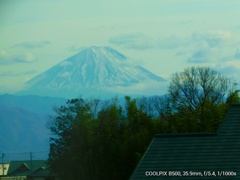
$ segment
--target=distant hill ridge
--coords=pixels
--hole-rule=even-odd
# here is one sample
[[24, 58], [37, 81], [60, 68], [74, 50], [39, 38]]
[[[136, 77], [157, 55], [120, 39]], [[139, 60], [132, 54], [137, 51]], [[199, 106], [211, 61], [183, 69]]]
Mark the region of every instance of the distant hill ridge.
[[0, 96], [0, 141], [1, 143], [0, 148], [0, 152], [3, 153], [19, 152], [48, 151], [49, 149], [49, 139], [50, 131], [47, 126], [50, 120], [49, 117], [54, 114], [53, 107], [56, 106], [64, 105], [67, 100], [63, 98], [47, 97], [42, 97], [34, 95], [22, 96], [18, 96], [6, 94]]

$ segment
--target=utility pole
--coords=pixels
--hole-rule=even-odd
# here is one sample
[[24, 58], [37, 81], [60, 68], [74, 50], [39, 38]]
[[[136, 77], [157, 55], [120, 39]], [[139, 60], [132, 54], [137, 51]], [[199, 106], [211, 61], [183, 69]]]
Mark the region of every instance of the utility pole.
[[33, 168], [32, 159], [32, 152], [30, 152], [30, 158], [31, 168], [31, 172], [33, 172]]
[[2, 154], [2, 176], [4, 176], [4, 158], [5, 154], [3, 152]]

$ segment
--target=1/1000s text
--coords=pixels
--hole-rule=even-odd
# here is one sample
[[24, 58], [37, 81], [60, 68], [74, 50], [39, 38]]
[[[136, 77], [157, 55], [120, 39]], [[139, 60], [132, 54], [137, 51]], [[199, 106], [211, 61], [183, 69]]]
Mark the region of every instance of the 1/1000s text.
[[177, 177], [190, 176], [207, 177], [219, 177], [224, 176], [233, 177], [237, 176], [237, 173], [233, 171], [146, 171], [145, 174], [145, 176], [173, 176]]

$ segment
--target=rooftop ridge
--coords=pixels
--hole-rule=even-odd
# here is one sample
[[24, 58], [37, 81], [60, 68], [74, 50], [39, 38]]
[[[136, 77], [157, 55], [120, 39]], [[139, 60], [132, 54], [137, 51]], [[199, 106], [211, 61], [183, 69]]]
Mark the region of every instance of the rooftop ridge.
[[[231, 104], [222, 123], [217, 132], [213, 133], [187, 133], [157, 134], [152, 140], [139, 163], [136, 167], [131, 176], [130, 179], [145, 179], [152, 178], [154, 175], [158, 179], [179, 179], [173, 176], [171, 177], [166, 174], [157, 174], [160, 172], [181, 172], [181, 177], [184, 172], [201, 172], [195, 177], [193, 176], [189, 179], [211, 179], [213, 180], [222, 175], [218, 172], [226, 171], [233, 172], [235, 177], [230, 177], [233, 179], [239, 179], [240, 171], [239, 167], [240, 151], [240, 144], [239, 140], [240, 134], [240, 104]], [[207, 172], [214, 172], [214, 174], [204, 174]], [[224, 179], [230, 179], [229, 177], [221, 177]], [[207, 175], [205, 178], [199, 177]]]
[[[228, 109], [222, 122], [219, 127], [217, 131], [218, 134], [227, 133], [234, 133], [237, 128], [239, 128], [240, 130], [240, 104], [234, 103], [235, 104], [231, 104]], [[232, 125], [230, 129], [228, 128], [231, 123]], [[231, 117], [234, 116], [234, 118]], [[237, 122], [238, 124], [235, 123]], [[237, 116], [239, 117], [236, 117]]]
[[219, 134], [216, 132], [203, 132], [201, 133], [173, 133], [161, 134], [157, 134], [153, 137], [157, 137], [155, 138], [160, 137], [189, 137], [204, 136], [214, 136]]

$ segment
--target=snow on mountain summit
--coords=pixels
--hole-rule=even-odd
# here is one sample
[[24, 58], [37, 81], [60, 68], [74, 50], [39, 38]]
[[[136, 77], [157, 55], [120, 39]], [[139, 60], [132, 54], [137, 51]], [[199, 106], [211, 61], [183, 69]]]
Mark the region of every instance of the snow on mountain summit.
[[115, 50], [109, 47], [97, 47], [93, 46], [83, 50], [76, 54], [62, 61], [46, 71], [38, 75], [32, 79], [26, 82], [26, 88], [20, 93], [27, 94], [33, 94], [54, 96], [75, 97], [81, 95], [93, 96], [97, 94], [101, 95], [104, 92], [109, 88], [114, 89], [114, 87], [127, 87], [137, 83], [150, 80], [156, 82], [162, 82], [166, 80], [152, 73], [144, 68], [140, 66], [133, 66], [129, 63], [130, 61], [127, 57]]

